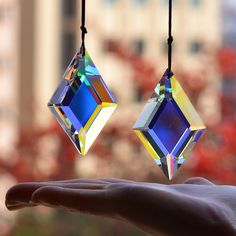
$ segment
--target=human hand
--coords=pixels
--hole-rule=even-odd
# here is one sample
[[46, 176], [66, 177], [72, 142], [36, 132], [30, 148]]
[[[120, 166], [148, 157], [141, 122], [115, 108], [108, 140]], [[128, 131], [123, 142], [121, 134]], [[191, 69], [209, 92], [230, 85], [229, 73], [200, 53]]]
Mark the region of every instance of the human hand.
[[139, 227], [145, 231], [153, 235], [190, 236], [232, 236], [236, 235], [236, 187], [232, 186], [215, 185], [207, 180], [202, 178], [193, 178], [188, 180], [183, 184], [164, 185], [162, 184], [138, 182], [118, 179], [79, 179], [64, 181], [21, 183], [11, 188], [6, 195], [6, 205], [9, 210], [17, 210], [26, 207], [30, 207], [40, 205], [56, 208], [61, 207], [73, 211], [90, 214], [103, 216], [127, 221]]

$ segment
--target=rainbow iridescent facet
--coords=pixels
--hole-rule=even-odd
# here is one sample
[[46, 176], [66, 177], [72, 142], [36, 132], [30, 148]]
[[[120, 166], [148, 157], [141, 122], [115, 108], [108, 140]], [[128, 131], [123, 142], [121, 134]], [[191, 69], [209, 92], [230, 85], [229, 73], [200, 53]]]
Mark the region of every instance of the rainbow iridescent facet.
[[84, 57], [79, 50], [73, 58], [64, 75], [64, 79], [60, 83], [53, 95], [48, 104], [49, 108], [52, 112], [79, 152], [83, 155], [85, 155], [108, 120], [116, 108], [117, 106], [115, 99], [104, 82], [99, 72], [90, 57], [86, 50]]
[[205, 129], [205, 125], [191, 103], [189, 99], [173, 74], [169, 76], [168, 69], [156, 87], [153, 94], [146, 104], [142, 113], [134, 126], [134, 131], [137, 135], [156, 162], [161, 168], [166, 176], [170, 179], [172, 179], [178, 169], [184, 162], [188, 154], [199, 139]]

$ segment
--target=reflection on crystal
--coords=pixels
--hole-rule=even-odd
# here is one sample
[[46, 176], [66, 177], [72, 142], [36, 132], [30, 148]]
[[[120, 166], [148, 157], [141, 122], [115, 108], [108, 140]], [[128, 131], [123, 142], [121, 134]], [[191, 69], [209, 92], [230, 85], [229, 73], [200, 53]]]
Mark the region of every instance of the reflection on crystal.
[[117, 105], [115, 99], [107, 87], [93, 62], [92, 61], [87, 51], [86, 51], [84, 56], [79, 52], [75, 55], [72, 61], [66, 71], [63, 79], [54, 93], [48, 104], [50, 109], [62, 127], [68, 135], [80, 153], [85, 155], [108, 120], [114, 111]]
[[166, 72], [156, 87], [153, 94], [146, 104], [142, 113], [134, 126], [134, 130], [148, 151], [162, 169], [165, 175], [170, 179], [172, 179], [178, 169], [183, 163], [191, 150], [202, 134], [205, 129], [204, 124], [180, 85], [173, 74], [170, 77], [167, 70]]

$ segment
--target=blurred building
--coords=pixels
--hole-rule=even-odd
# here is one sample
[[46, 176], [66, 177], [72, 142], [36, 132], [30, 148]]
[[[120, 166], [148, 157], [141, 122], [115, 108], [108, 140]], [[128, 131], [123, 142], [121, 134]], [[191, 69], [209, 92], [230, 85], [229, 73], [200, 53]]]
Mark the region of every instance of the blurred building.
[[18, 65], [19, 47], [18, 43], [19, 35], [19, 6], [17, 0], [0, 0], [0, 37], [1, 41], [0, 46], [0, 82], [1, 86], [0, 99], [0, 128], [1, 132], [0, 139], [0, 148], [2, 153], [8, 151], [14, 141], [17, 134], [17, 122], [16, 122], [18, 111], [18, 105], [16, 102], [18, 98], [19, 92], [18, 88], [19, 86], [19, 74]]
[[[134, 103], [137, 96], [135, 82], [129, 79], [133, 75], [129, 65], [125, 64], [113, 54], [107, 53], [105, 45], [107, 41], [114, 40], [132, 51], [145, 58], [153, 64], [158, 66], [158, 71], [165, 71], [167, 63], [167, 46], [168, 0], [98, 0], [94, 1], [87, 1], [86, 8], [86, 23], [88, 30], [86, 37], [86, 46], [108, 85], [115, 94], [120, 104]], [[220, 87], [220, 78], [216, 66], [212, 63], [214, 55], [210, 52], [220, 47], [222, 35], [221, 24], [221, 0], [174, 0], [173, 11], [173, 33], [174, 37], [173, 54], [173, 60], [174, 68], [180, 68], [190, 73], [204, 73], [204, 77], [210, 85], [207, 90], [202, 92], [204, 99], [199, 100], [199, 105], [205, 118], [217, 122], [220, 117], [220, 108], [217, 94]], [[37, 30], [35, 34], [36, 64], [35, 75], [36, 82], [35, 93], [38, 111], [35, 118], [43, 125], [51, 115], [45, 111], [45, 105], [54, 90], [66, 67], [69, 63], [75, 51], [80, 45], [80, 0], [62, 1], [54, 0], [49, 3], [45, 0], [35, 0], [37, 6], [36, 17]], [[206, 69], [206, 65], [211, 63], [211, 67]], [[38, 91], [41, 86], [42, 92]]]
[[1, 137], [0, 142], [1, 154], [5, 150], [9, 150], [16, 140], [20, 130], [30, 129], [36, 124], [43, 125], [47, 124], [49, 113], [46, 106], [49, 99], [56, 85], [62, 74], [62, 68], [65, 69], [65, 65], [69, 63], [70, 58], [73, 54], [76, 47], [77, 37], [77, 32], [76, 28], [77, 20], [77, 0], [72, 0], [68, 1], [62, 0], [0, 0], [0, 35], [1, 39], [0, 52], [0, 78], [2, 90], [0, 94], [0, 119]]
[[[28, 128], [34, 125], [47, 125], [52, 117], [46, 105], [63, 73], [70, 61], [75, 51], [80, 45], [80, 0], [0, 0], [0, 33], [1, 37], [0, 54], [0, 79], [3, 90], [0, 94], [0, 118], [1, 136], [0, 145], [5, 147], [11, 146], [17, 136], [17, 127]], [[101, 0], [91, 1], [87, 0], [87, 16], [86, 23], [89, 32], [86, 36], [86, 45], [93, 59], [111, 90], [115, 93], [120, 105], [136, 102], [136, 94], [134, 81], [129, 79], [133, 75], [129, 66], [114, 55], [106, 52], [104, 45], [108, 40], [116, 40], [129, 49], [144, 57], [154, 65], [158, 65], [158, 70], [164, 72], [167, 64], [167, 48], [166, 44], [167, 32], [168, 0]], [[210, 53], [205, 53], [207, 47], [217, 49], [221, 43], [221, 0], [174, 0], [173, 13], [173, 33], [175, 41], [173, 47], [173, 57], [174, 68], [182, 68], [192, 73], [199, 72], [202, 68], [213, 61]], [[206, 91], [202, 91], [202, 95], [199, 104], [206, 120], [210, 117], [212, 121], [219, 119], [219, 111], [217, 90], [220, 86], [220, 78], [213, 64], [208, 70], [203, 71], [210, 85]]]
[[[110, 82], [110, 86], [114, 85], [114, 89], [120, 104], [127, 104], [134, 100], [135, 96], [135, 82], [127, 79], [130, 78], [130, 67], [110, 54], [106, 54], [104, 47], [104, 43], [108, 40], [116, 40], [128, 50], [133, 51], [147, 59], [151, 63], [157, 66], [158, 71], [164, 72], [167, 66], [167, 48], [168, 12], [168, 0], [98, 0], [96, 1], [87, 1], [88, 8], [87, 13], [88, 25], [89, 33], [87, 39], [87, 45], [96, 60], [98, 67], [104, 76], [106, 81]], [[217, 67], [214, 52], [220, 47], [222, 39], [221, 19], [222, 7], [222, 0], [173, 0], [173, 34], [174, 38], [173, 51], [173, 71], [180, 69], [192, 74], [196, 73], [201, 74], [203, 79], [206, 80], [209, 85], [206, 90], [202, 91], [202, 95], [199, 100], [199, 107], [205, 119], [214, 123], [219, 121], [220, 117], [220, 111], [218, 93], [221, 86], [221, 79]]]
[[[99, 0], [95, 1], [87, 1], [88, 7], [89, 35], [93, 34], [88, 45], [98, 45], [100, 50], [102, 50], [101, 44], [108, 39], [120, 40], [129, 44], [131, 50], [134, 49], [140, 53], [150, 58], [154, 61], [166, 61], [166, 57], [167, 45], [166, 47], [168, 16], [168, 0]], [[199, 59], [203, 50], [205, 45], [211, 45], [218, 47], [221, 42], [221, 0], [210, 0], [206, 1], [200, 0], [174, 0], [173, 9], [173, 34], [175, 39], [174, 44], [174, 56], [178, 64], [182, 65], [192, 71], [198, 69], [201, 62]], [[163, 65], [163, 70], [165, 69], [165, 65]]]

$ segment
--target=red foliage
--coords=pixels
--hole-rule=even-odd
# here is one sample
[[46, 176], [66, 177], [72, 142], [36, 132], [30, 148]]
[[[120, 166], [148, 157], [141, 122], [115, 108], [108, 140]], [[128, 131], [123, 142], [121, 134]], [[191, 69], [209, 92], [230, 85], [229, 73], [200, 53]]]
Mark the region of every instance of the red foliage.
[[[36, 181], [50, 179], [61, 179], [72, 178], [74, 175], [74, 164], [76, 152], [75, 148], [71, 144], [69, 139], [65, 135], [64, 131], [56, 123], [50, 127], [46, 129], [33, 129], [21, 130], [19, 136], [18, 141], [15, 148], [17, 151], [14, 157], [10, 157], [15, 161], [9, 162], [0, 161], [0, 169], [10, 172], [19, 182], [24, 181]], [[55, 159], [56, 166], [55, 164], [49, 173], [44, 173], [38, 169], [37, 164], [41, 156], [41, 152], [39, 143], [45, 138], [51, 137], [58, 141], [59, 141], [58, 149], [54, 157], [50, 157]], [[44, 164], [47, 165], [47, 163]]]
[[[8, 171], [19, 181], [54, 179], [65, 179], [74, 177], [74, 167], [76, 155], [76, 150], [62, 129], [56, 123], [46, 129], [37, 129], [21, 130], [17, 145], [13, 162], [0, 161], [1, 170]], [[219, 181], [217, 182], [236, 184], [236, 121], [232, 114], [235, 107], [229, 106], [229, 97], [223, 96], [221, 100], [222, 104], [222, 110], [225, 118], [217, 125], [209, 127], [206, 134], [203, 138], [196, 146], [193, 153], [197, 162], [188, 170], [192, 175], [199, 176], [203, 176]], [[157, 66], [153, 65], [142, 58], [111, 41], [108, 45], [108, 50], [113, 53], [119, 58], [129, 64], [134, 73], [133, 79], [143, 98], [150, 94], [163, 73], [156, 70]], [[111, 125], [102, 132], [94, 147], [91, 151], [102, 158], [108, 158], [112, 156], [111, 146], [115, 144], [117, 140], [124, 139], [132, 145], [136, 147], [141, 144], [135, 139], [125, 130], [129, 130], [127, 122], [123, 124], [115, 124]], [[37, 162], [41, 157], [40, 142], [48, 137], [57, 143], [57, 149], [52, 158], [56, 161], [49, 173], [46, 174], [37, 167]], [[206, 85], [201, 76], [191, 75], [187, 71], [180, 70], [176, 73], [181, 78], [191, 97], [195, 98]], [[225, 76], [236, 76], [236, 53], [227, 49], [219, 51], [219, 65], [222, 72]], [[147, 84], [147, 74], [149, 75]]]
[[[232, 116], [232, 109], [236, 109], [231, 106], [230, 107], [228, 98], [223, 96], [221, 100], [222, 101], [223, 115], [226, 117], [222, 119], [221, 123], [214, 126], [208, 127], [206, 136], [199, 142], [194, 150], [194, 153], [197, 160], [195, 165], [189, 170], [193, 176], [204, 176], [222, 183], [236, 184], [236, 138], [236, 122], [235, 117]], [[159, 79], [160, 72], [156, 70], [157, 66], [152, 65], [143, 59], [128, 51], [123, 47], [118, 46], [117, 42], [110, 42], [108, 49], [123, 61], [130, 64], [135, 73], [134, 80], [136, 82], [137, 86], [143, 94], [148, 93], [150, 94]], [[236, 77], [236, 53], [230, 49], [221, 49], [218, 54], [218, 64], [223, 76]], [[191, 97], [196, 97], [199, 93], [206, 85], [201, 75], [193, 75], [180, 69], [176, 74], [178, 74], [188, 91]], [[147, 83], [146, 78], [146, 74], [150, 75]]]
[[221, 48], [223, 49], [219, 50], [218, 56], [219, 66], [221, 71], [224, 76], [225, 79], [235, 77], [236, 75], [236, 51], [231, 48]]

